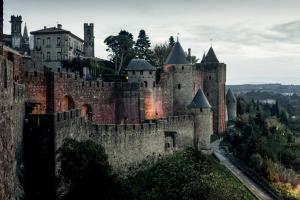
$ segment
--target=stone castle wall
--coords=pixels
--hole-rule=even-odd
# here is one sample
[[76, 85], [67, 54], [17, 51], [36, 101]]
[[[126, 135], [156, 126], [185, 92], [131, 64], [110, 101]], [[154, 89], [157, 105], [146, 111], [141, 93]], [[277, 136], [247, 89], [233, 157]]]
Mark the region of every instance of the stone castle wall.
[[[118, 125], [114, 124], [102, 125], [94, 125], [80, 117], [80, 112], [78, 109], [60, 113], [44, 114], [32, 114], [28, 116], [25, 130], [26, 140], [26, 151], [28, 156], [26, 165], [28, 168], [26, 175], [27, 179], [27, 192], [28, 197], [33, 198], [53, 199], [55, 194], [55, 174], [59, 168], [59, 164], [55, 161], [57, 154], [57, 150], [62, 146], [64, 138], [72, 138], [79, 141], [83, 140], [90, 139], [104, 146], [109, 159], [110, 164], [113, 166], [114, 170], [125, 173], [132, 167], [136, 166], [149, 156], [157, 155], [163, 155], [177, 149], [193, 146], [194, 128], [194, 120], [193, 116], [185, 116], [171, 117], [159, 120], [154, 123], [136, 124], [128, 124]], [[36, 196], [41, 194], [45, 196]]]
[[[157, 155], [163, 155], [171, 150], [194, 146], [193, 145], [194, 121], [193, 116], [180, 116], [176, 117], [170, 117], [165, 119], [159, 120], [154, 123], [118, 125], [93, 125], [90, 138], [95, 141], [104, 146], [109, 158], [109, 161], [116, 170], [125, 171], [138, 164], [148, 156]], [[165, 146], [169, 138], [172, 141], [169, 147]]]
[[10, 200], [15, 199], [17, 184], [17, 178], [16, 174], [17, 168], [17, 159], [18, 161], [18, 168], [21, 164], [19, 158], [21, 147], [22, 136], [23, 130], [24, 104], [24, 86], [14, 83], [13, 77], [14, 73], [14, 68], [13, 63], [9, 61], [1, 56], [0, 59], [0, 127], [0, 193], [0, 199], [6, 199]]
[[0, 116], [0, 181], [0, 199], [5, 199], [12, 200], [15, 198], [16, 176], [16, 161], [15, 157], [16, 151], [16, 142], [15, 135], [13, 132], [13, 96], [13, 68], [12, 63], [2, 57], [0, 57], [1, 66], [0, 70], [0, 107], [1, 111]]
[[54, 107], [53, 112], [59, 112], [64, 111], [62, 101], [65, 96], [69, 96], [74, 101], [75, 107], [81, 109], [82, 105], [87, 105], [91, 108], [92, 116], [92, 122], [102, 124], [117, 123], [123, 123], [126, 121], [129, 123], [140, 123], [140, 114], [139, 105], [143, 102], [140, 102], [141, 92], [138, 84], [134, 83], [119, 83], [113, 82], [91, 81], [85, 81], [78, 78], [73, 74], [55, 73], [51, 73], [50, 76], [53, 76], [53, 87], [54, 89], [52, 99], [52, 103]]

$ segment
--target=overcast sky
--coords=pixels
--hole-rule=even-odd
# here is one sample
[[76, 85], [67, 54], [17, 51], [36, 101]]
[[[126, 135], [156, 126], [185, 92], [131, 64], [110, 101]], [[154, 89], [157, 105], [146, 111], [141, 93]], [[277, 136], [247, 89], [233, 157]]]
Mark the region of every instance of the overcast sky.
[[167, 41], [170, 35], [176, 36], [179, 32], [179, 39], [184, 49], [191, 48], [194, 55], [201, 58], [204, 52], [210, 47], [210, 38], [213, 38], [213, 47], [219, 60], [227, 64], [227, 84], [256, 83], [271, 83], [300, 84], [300, 0], [106, 0], [5, 0], [5, 11], [4, 33], [10, 33], [9, 17], [13, 14], [23, 15], [23, 21], [27, 23], [29, 31], [37, 30], [47, 26], [54, 26], [58, 23], [63, 24], [63, 28], [71, 31], [83, 39], [83, 22], [95, 23], [95, 42], [96, 56], [107, 59], [106, 47], [103, 41], [107, 36], [117, 34], [121, 29], [125, 29], [132, 33], [136, 38], [140, 29], [145, 29], [151, 40], [152, 45]]

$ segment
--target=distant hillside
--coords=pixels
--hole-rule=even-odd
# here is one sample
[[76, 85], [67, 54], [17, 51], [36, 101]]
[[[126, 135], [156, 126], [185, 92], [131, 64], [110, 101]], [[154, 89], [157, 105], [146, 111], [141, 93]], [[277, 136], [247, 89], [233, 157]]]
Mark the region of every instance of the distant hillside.
[[287, 95], [292, 94], [300, 94], [300, 85], [291, 85], [273, 84], [246, 84], [244, 85], [227, 85], [226, 87], [231, 89], [234, 93], [244, 93], [254, 91], [269, 92], [285, 94]]

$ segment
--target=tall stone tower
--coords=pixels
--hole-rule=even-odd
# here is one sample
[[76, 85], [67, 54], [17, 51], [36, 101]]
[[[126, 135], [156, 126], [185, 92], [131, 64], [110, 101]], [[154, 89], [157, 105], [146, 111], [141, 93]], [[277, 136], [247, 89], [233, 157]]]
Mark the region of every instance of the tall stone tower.
[[22, 29], [22, 16], [13, 16], [15, 15], [11, 16], [11, 22], [10, 20], [11, 26], [12, 43], [12, 48], [20, 49], [21, 45], [22, 35], [21, 31]]
[[227, 110], [228, 120], [232, 120], [236, 118], [237, 114], [237, 101], [233, 93], [232, 93], [231, 89], [229, 89], [226, 95], [226, 100]]
[[202, 89], [199, 89], [194, 98], [189, 106], [194, 116], [194, 147], [198, 149], [204, 151], [210, 150], [210, 139], [213, 132], [212, 129], [212, 124], [211, 107]]
[[180, 43], [177, 41], [173, 47], [171, 51], [164, 64], [164, 72], [169, 74], [172, 80], [173, 100], [173, 114], [175, 115], [182, 114], [186, 113], [188, 104], [189, 105], [192, 100], [193, 96], [193, 71], [192, 73], [193, 68], [191, 63], [186, 59], [186, 56]]
[[226, 72], [226, 64], [220, 63], [216, 56], [212, 47], [211, 47], [205, 57], [200, 64], [200, 67], [203, 72], [203, 90], [208, 100], [212, 106], [213, 114], [213, 127], [214, 133], [220, 134], [224, 133], [226, 126], [226, 113], [225, 94]]
[[94, 57], [94, 25], [93, 23], [87, 24], [89, 23], [85, 23], [84, 26], [84, 53], [86, 57]]

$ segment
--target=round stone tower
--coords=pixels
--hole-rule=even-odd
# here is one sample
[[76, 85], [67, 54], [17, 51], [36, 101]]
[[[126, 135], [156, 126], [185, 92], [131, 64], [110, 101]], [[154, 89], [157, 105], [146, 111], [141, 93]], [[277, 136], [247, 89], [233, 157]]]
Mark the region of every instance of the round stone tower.
[[228, 121], [231, 120], [235, 119], [237, 115], [237, 101], [234, 95], [231, 90], [232, 89], [229, 89], [226, 95], [226, 101], [227, 109], [227, 113]]
[[188, 106], [191, 110], [194, 116], [194, 147], [202, 151], [206, 152], [210, 150], [210, 139], [213, 132], [212, 127], [212, 117], [211, 106], [208, 101], [202, 89], [199, 89], [190, 105]]
[[182, 47], [178, 41], [177, 41], [173, 47], [171, 51], [164, 64], [164, 72], [169, 74], [172, 80], [172, 84], [173, 102], [173, 114], [176, 115], [185, 114], [187, 111], [187, 107], [191, 101], [193, 97], [193, 78], [192, 65], [187, 59]]

